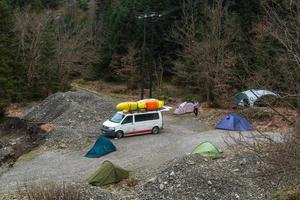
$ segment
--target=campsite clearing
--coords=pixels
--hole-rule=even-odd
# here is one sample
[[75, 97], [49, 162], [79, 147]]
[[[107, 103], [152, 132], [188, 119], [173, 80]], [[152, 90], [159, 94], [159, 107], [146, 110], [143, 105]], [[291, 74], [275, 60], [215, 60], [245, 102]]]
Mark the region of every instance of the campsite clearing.
[[[115, 164], [129, 171], [143, 182], [153, 177], [156, 173], [160, 171], [163, 164], [171, 160], [176, 159], [191, 153], [194, 148], [202, 142], [209, 141], [219, 147], [223, 148], [226, 146], [224, 140], [228, 136], [230, 132], [221, 130], [213, 130], [200, 121], [191, 114], [180, 116], [174, 116], [170, 114], [166, 114], [164, 118], [164, 129], [161, 134], [155, 135], [151, 134], [112, 140], [117, 149], [117, 151], [99, 158], [88, 158], [84, 157], [85, 153], [90, 149], [95, 142], [98, 136], [102, 122], [111, 111], [101, 104], [96, 105], [89, 103], [97, 101], [97, 96], [89, 94], [85, 92], [70, 92], [66, 94], [59, 94], [69, 97], [67, 102], [59, 96], [49, 97], [43, 103], [44, 107], [31, 110], [31, 116], [38, 118], [40, 115], [43, 119], [47, 119], [57, 127], [48, 134], [45, 143], [35, 150], [37, 155], [29, 159], [18, 159], [14, 166], [0, 176], [0, 195], [16, 191], [21, 187], [27, 184], [52, 181], [53, 182], [74, 182], [86, 185], [88, 177], [96, 171], [104, 160], [109, 160]], [[53, 100], [61, 102], [53, 105], [67, 104], [67, 110], [50, 108], [53, 104]], [[110, 97], [100, 96], [100, 99], [109, 106], [112, 101]], [[75, 113], [72, 117], [72, 121], [66, 121], [68, 117], [68, 113]], [[44, 114], [47, 110], [56, 119], [50, 118]], [[89, 122], [89, 126], [82, 127], [78, 122], [85, 123], [85, 121]], [[85, 112], [81, 111], [87, 102], [91, 107], [86, 107]], [[102, 119], [99, 120], [91, 116], [97, 116]], [[98, 105], [98, 109], [93, 108]]]

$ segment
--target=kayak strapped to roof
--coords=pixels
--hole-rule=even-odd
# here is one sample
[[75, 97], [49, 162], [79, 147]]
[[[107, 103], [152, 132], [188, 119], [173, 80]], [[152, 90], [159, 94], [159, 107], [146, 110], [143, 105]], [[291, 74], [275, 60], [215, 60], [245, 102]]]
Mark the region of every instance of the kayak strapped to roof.
[[163, 107], [164, 105], [164, 101], [159, 100], [155, 99], [145, 99], [135, 102], [125, 102], [119, 103], [116, 107], [116, 109], [124, 112], [140, 110], [144, 110], [151, 111], [157, 110]]

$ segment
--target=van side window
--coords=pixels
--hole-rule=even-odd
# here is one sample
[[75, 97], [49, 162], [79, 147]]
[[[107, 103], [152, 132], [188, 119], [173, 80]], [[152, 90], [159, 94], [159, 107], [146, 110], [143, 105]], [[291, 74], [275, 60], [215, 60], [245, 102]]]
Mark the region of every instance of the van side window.
[[159, 114], [157, 113], [151, 113], [147, 114], [141, 114], [135, 115], [135, 122], [139, 122], [143, 121], [154, 120], [159, 119]]
[[128, 116], [123, 120], [122, 124], [132, 123], [133, 121], [133, 116]]
[[156, 120], [154, 119], [159, 119], [159, 115], [160, 114], [156, 113], [151, 114], [153, 115], [153, 119]]

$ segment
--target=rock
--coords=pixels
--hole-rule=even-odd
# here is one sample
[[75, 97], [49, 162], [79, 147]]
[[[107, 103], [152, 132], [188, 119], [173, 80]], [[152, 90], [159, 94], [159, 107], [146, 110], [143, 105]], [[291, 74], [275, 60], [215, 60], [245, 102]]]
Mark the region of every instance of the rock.
[[68, 146], [64, 143], [62, 143], [58, 146], [61, 148], [66, 148]]
[[157, 179], [157, 177], [154, 177], [150, 179], [146, 182], [148, 182], [155, 183]]
[[239, 164], [241, 165], [245, 165], [247, 162], [246, 158], [243, 158], [242, 161], [241, 160]]
[[210, 180], [206, 183], [208, 183], [208, 185], [212, 185], [212, 182]]
[[195, 165], [196, 163], [193, 161], [188, 161], [187, 164], [191, 165]]
[[157, 181], [158, 179], [158, 183], [162, 183], [163, 181], [161, 177], [158, 177]]
[[175, 174], [175, 172], [173, 170], [170, 174], [170, 176], [174, 176]]
[[159, 187], [160, 190], [163, 190], [164, 188], [164, 184], [160, 184]]

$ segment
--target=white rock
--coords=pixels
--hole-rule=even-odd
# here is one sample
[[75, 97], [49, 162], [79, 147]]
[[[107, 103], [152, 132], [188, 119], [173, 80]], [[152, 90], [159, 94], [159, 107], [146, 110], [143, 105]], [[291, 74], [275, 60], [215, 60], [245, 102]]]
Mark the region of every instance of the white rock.
[[161, 189], [159, 190], [163, 190], [164, 188], [164, 184], [160, 184], [159, 188]]
[[162, 183], [163, 181], [160, 176], [159, 178], [158, 176], [158, 183]]
[[157, 178], [158, 177], [154, 177], [148, 180], [148, 182], [150, 182], [155, 183], [155, 182]]

